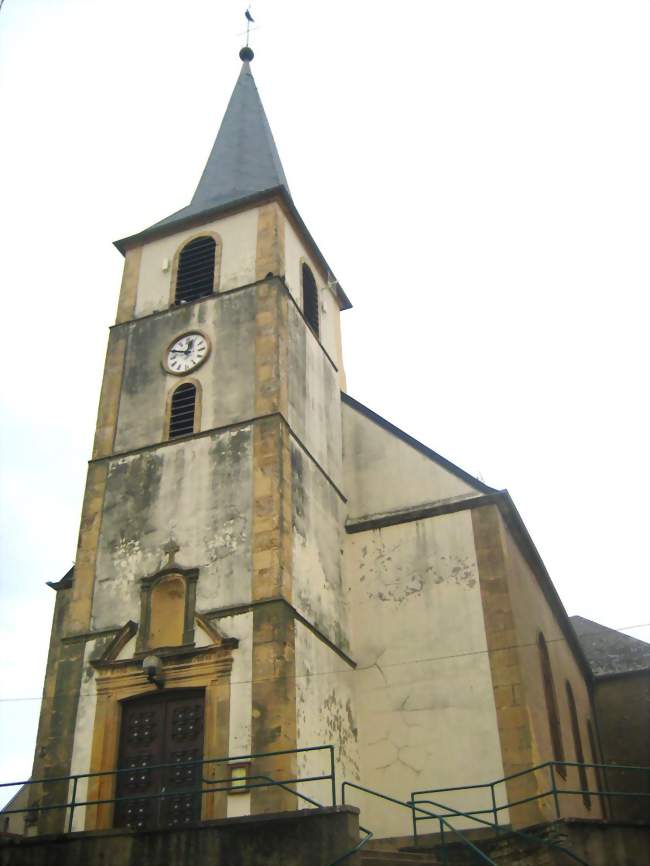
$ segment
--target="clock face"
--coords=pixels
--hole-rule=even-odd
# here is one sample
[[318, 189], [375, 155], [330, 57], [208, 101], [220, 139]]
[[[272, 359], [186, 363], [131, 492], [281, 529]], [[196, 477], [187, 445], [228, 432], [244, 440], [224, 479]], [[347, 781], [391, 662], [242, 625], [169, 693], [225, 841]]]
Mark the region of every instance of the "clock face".
[[165, 360], [165, 368], [173, 374], [182, 375], [196, 368], [207, 358], [209, 351], [208, 341], [201, 333], [191, 332], [180, 337], [169, 347]]

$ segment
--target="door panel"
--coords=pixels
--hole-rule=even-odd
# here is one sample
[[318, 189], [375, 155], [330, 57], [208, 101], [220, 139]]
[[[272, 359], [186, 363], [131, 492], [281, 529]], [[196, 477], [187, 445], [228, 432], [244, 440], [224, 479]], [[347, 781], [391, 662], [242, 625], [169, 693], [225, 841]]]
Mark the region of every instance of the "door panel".
[[[137, 799], [116, 803], [114, 825], [142, 829], [166, 826], [182, 826], [201, 820], [201, 794], [185, 792], [201, 787], [201, 765], [183, 766], [189, 761], [202, 759], [203, 752], [204, 691], [172, 691], [125, 702], [123, 708], [118, 766], [129, 771], [118, 775], [116, 787], [116, 797], [146, 795], [178, 791], [178, 795], [154, 799]], [[146, 768], [161, 763], [174, 763], [173, 767], [154, 769]]]
[[194, 794], [185, 794], [181, 792], [200, 787], [202, 767], [196, 764], [187, 766], [185, 762], [200, 760], [202, 756], [203, 734], [203, 697], [202, 692], [199, 697], [191, 696], [170, 702], [167, 707], [165, 724], [166, 762], [173, 762], [174, 766], [164, 769], [164, 782], [167, 792], [178, 791], [178, 796], [164, 798], [161, 802], [162, 825], [171, 827], [189, 824], [200, 820], [201, 806], [201, 797]]

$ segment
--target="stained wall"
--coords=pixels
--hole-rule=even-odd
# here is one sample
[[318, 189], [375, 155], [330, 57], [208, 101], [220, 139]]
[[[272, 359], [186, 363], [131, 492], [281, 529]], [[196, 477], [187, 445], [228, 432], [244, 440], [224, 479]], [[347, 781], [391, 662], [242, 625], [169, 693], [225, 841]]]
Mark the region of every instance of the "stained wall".
[[[355, 781], [359, 780], [359, 736], [355, 692], [355, 672], [349, 661], [345, 660], [302, 623], [296, 622], [296, 688], [297, 748], [327, 745], [335, 746], [335, 768], [338, 781], [337, 798], [340, 794], [340, 782], [345, 779]], [[330, 756], [327, 750], [299, 754], [297, 767], [301, 778], [330, 774]], [[331, 805], [332, 792], [330, 781], [323, 781], [299, 784], [298, 791], [324, 805]]]
[[[199, 384], [201, 391], [198, 430], [204, 430], [229, 425], [255, 416], [255, 337], [256, 303], [255, 286], [221, 297], [211, 297], [193, 304], [170, 309], [165, 316], [157, 316], [119, 327], [127, 342], [114, 450], [118, 452], [156, 443], [166, 439], [168, 402], [173, 391], [180, 383], [189, 379]], [[171, 375], [163, 369], [163, 357], [172, 341], [187, 331], [199, 331], [209, 339], [210, 354], [204, 363], [185, 377]]]
[[129, 619], [139, 620], [140, 579], [154, 573], [166, 564], [165, 546], [173, 537], [180, 548], [177, 559], [183, 566], [200, 568], [200, 576], [197, 588], [197, 606], [199, 610], [250, 601], [252, 449], [250, 426], [185, 441], [174, 441], [166, 446], [110, 460], [97, 560], [97, 573], [93, 603], [93, 628], [98, 629], [121, 625]]

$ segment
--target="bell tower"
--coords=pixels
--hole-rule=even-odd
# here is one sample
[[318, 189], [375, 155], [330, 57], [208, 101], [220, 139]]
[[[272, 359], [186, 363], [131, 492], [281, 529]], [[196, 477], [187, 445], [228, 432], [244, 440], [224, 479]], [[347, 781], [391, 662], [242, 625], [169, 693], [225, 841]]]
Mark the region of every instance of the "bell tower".
[[[93, 452], [90, 460], [74, 569], [59, 582], [33, 778], [108, 773], [79, 779], [76, 802], [111, 800], [118, 793], [143, 796], [174, 783], [145, 770], [148, 763], [277, 752], [328, 740], [318, 729], [318, 709], [332, 680], [306, 688], [304, 672], [323, 649], [346, 668], [350, 643], [340, 565], [343, 527], [341, 389], [344, 385], [339, 316], [350, 304], [295, 207], [250, 67], [254, 53], [247, 47], [239, 54], [244, 64], [191, 204], [143, 231], [115, 243], [125, 260], [116, 321], [110, 331]], [[281, 788], [259, 787], [237, 800], [220, 791], [198, 802], [179, 794], [175, 821], [295, 808], [295, 797]], [[116, 811], [110, 802], [77, 808], [74, 829], [159, 826], [165, 810], [150, 799]], [[239, 771], [258, 777], [294, 778], [306, 759], [287, 754], [258, 758]], [[69, 783], [53, 781], [31, 786], [31, 803], [43, 806], [66, 802]], [[39, 811], [39, 833], [62, 830], [66, 810]], [[145, 769], [117, 783], [110, 773], [119, 766]], [[192, 769], [187, 769], [180, 786], [192, 786]], [[345, 702], [344, 682], [336, 695]]]

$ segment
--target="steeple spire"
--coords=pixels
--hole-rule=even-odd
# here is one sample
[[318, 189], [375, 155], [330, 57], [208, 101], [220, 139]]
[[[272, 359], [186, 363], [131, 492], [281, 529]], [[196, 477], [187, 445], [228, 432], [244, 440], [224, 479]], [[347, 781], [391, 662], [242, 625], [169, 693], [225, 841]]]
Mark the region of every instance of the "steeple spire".
[[265, 200], [278, 199], [310, 246], [324, 273], [329, 274], [342, 310], [352, 305], [341, 287], [332, 275], [332, 270], [310, 234], [294, 204], [274, 140], [250, 67], [255, 53], [247, 44], [238, 54], [243, 63], [215, 141], [196, 189], [189, 205], [138, 233], [114, 242], [123, 255], [131, 247], [151, 238], [173, 232], [217, 218], [218, 214]]
[[239, 55], [243, 62], [242, 67], [213, 146], [195, 192], [189, 205], [145, 230], [144, 234], [193, 219], [211, 211], [279, 187], [291, 199], [286, 178], [273, 137], [250, 67], [254, 54], [251, 47], [242, 48]]
[[213, 206], [229, 200], [234, 200], [283, 185], [288, 192], [288, 185], [271, 131], [249, 64], [254, 55], [252, 49], [245, 47], [240, 52], [243, 65], [211, 152], [191, 203], [190, 208]]

